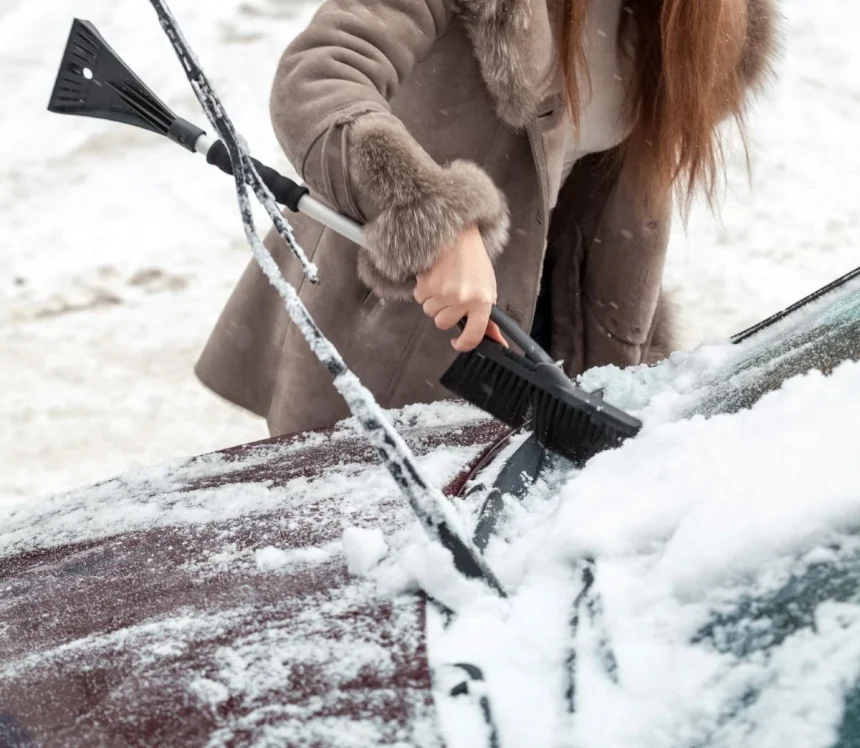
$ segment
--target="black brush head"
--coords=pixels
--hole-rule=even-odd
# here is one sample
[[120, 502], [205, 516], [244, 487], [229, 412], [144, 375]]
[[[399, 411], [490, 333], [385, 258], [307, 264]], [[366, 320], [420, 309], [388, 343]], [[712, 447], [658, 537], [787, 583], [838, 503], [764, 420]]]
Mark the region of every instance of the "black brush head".
[[[530, 361], [523, 356], [485, 340], [474, 351], [459, 355], [440, 379], [440, 383], [448, 390], [515, 429], [523, 425], [528, 419], [532, 397], [532, 388], [529, 382], [522, 379], [518, 372], [522, 368], [534, 368]], [[498, 348], [498, 352], [491, 350], [493, 344]], [[510, 362], [508, 366], [504, 365], [505, 361]]]
[[563, 394], [553, 394], [538, 389], [533, 403], [532, 424], [537, 441], [546, 448], [571, 460], [575, 465], [580, 466], [597, 453], [616, 447], [625, 439], [633, 435], [626, 422], [601, 411], [590, 413], [582, 410], [578, 402]]
[[166, 136], [177, 118], [130, 69], [110, 47], [90, 22], [74, 19], [48, 108], [51, 112], [99, 118], [131, 125]]
[[569, 381], [562, 371], [554, 364], [536, 364], [525, 357], [485, 339], [474, 351], [460, 355], [442, 377], [440, 382], [450, 391], [514, 428], [521, 426], [530, 419], [536, 439], [544, 447], [581, 465], [598, 452], [617, 446], [625, 439], [637, 435], [642, 423], [627, 413], [604, 402], [600, 396], [587, 393]]

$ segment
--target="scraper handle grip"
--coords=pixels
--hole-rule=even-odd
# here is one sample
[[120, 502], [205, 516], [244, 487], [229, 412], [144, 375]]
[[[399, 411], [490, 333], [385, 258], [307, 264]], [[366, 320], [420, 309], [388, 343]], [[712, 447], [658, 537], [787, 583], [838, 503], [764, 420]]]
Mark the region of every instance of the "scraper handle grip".
[[[490, 320], [496, 323], [506, 338], [517, 345], [533, 362], [555, 364], [548, 353], [532, 338], [507, 314], [494, 304], [491, 309]], [[461, 330], [465, 329], [465, 320], [461, 320], [458, 325]]]

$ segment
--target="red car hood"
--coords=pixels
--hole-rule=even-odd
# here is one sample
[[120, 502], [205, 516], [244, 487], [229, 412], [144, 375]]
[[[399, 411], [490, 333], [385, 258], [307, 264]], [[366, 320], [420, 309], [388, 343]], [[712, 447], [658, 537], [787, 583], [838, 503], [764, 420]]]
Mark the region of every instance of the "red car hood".
[[[425, 652], [423, 600], [415, 594], [393, 598], [378, 591], [374, 582], [350, 575], [339, 542], [345, 526], [398, 531], [414, 522], [408, 507], [359, 435], [347, 426], [333, 432], [264, 441], [166, 467], [139, 471], [92, 487], [2, 510], [0, 523], [0, 746], [395, 745], [435, 745], [439, 743]], [[420, 424], [403, 415], [398, 428], [437, 483], [462, 483], [464, 472], [501, 434], [501, 427], [460, 406], [444, 405], [420, 413]]]

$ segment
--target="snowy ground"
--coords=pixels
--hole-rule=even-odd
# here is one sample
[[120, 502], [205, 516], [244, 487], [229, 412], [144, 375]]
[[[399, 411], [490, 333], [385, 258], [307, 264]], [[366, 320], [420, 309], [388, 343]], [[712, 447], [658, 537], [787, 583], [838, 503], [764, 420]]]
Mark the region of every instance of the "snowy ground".
[[[95, 22], [106, 38], [171, 107], [192, 120], [204, 120], [146, 1], [118, 0], [109, 4], [94, 0], [0, 0], [0, 215], [4, 249], [0, 261], [0, 503], [73, 487], [128, 468], [265, 437], [265, 425], [210, 396], [193, 378], [191, 365], [248, 256], [228, 182], [156, 136], [105, 123], [50, 115], [44, 111], [73, 14]], [[784, 0], [788, 35], [779, 81], [750, 119], [754, 169], [752, 190], [747, 189], [738, 158], [720, 225], [702, 209], [695, 212], [686, 237], [679, 228], [673, 240], [669, 285], [677, 290], [690, 316], [688, 343], [738, 330], [856, 266], [860, 257], [860, 153], [855, 134], [860, 115], [860, 54], [854, 40], [860, 9], [852, 0]], [[285, 44], [305, 24], [316, 4], [291, 0], [174, 0], [172, 5], [239, 126], [260, 158], [286, 170], [267, 120], [267, 95], [274, 65]]]

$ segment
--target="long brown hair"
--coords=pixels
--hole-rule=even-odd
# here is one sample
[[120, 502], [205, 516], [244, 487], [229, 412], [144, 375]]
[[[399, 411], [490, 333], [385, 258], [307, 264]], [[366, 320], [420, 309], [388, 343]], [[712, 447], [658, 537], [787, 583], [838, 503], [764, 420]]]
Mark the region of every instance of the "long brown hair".
[[[619, 32], [619, 49], [630, 49], [635, 69], [628, 92], [628, 116], [633, 129], [624, 147], [624, 159], [631, 159], [650, 195], [667, 194], [674, 187], [687, 208], [696, 187], [701, 185], [713, 206], [723, 164], [723, 146], [718, 125], [726, 116], [735, 116], [746, 148], [742, 104], [744, 87], [739, 63], [747, 27], [746, 3], [733, 0], [625, 0]], [[591, 94], [586, 88], [588, 79], [583, 37], [588, 3], [596, 0], [561, 0], [560, 38], [559, 53], [568, 95], [568, 105], [574, 126], [579, 127], [581, 103]]]

